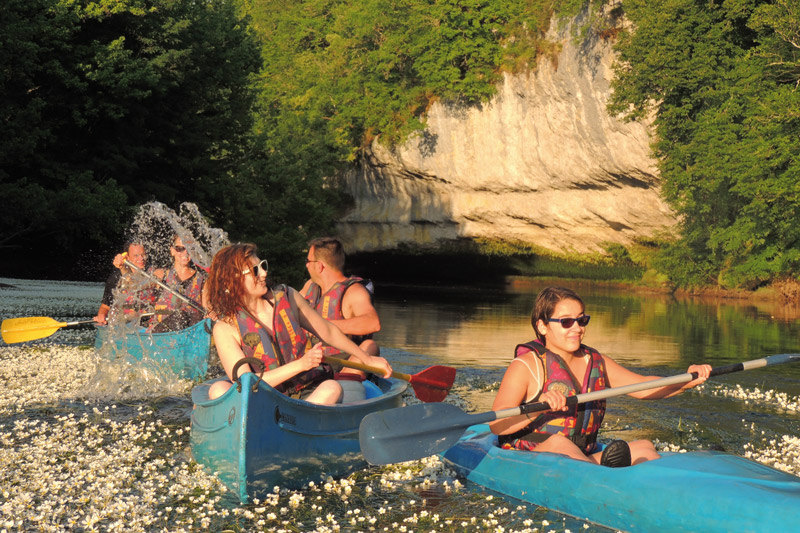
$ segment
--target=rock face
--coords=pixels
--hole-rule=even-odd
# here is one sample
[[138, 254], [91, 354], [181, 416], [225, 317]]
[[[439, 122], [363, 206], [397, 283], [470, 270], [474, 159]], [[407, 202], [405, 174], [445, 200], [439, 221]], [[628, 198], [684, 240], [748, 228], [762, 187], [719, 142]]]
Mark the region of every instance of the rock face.
[[536, 72], [522, 75], [506, 75], [495, 97], [484, 106], [461, 109], [435, 103], [428, 114], [426, 130], [392, 151], [375, 142], [358, 167], [342, 178], [355, 200], [354, 208], [339, 222], [338, 232], [353, 251], [389, 250], [403, 244], [426, 247], [453, 240], [478, 238], [531, 243], [558, 252], [600, 251], [604, 242], [627, 244], [635, 237], [648, 235], [676, 224], [676, 217], [660, 196], [660, 178], [649, 149], [649, 124], [639, 122], [625, 123], [606, 113], [614, 55], [610, 43], [599, 40], [576, 45], [567, 29], [548, 37], [563, 44], [556, 60], [542, 59]]

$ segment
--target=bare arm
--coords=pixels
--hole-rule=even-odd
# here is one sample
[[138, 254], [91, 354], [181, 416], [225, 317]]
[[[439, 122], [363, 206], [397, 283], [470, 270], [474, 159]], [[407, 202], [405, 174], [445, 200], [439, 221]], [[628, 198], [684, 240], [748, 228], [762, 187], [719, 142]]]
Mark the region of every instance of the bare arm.
[[[241, 365], [237, 372], [237, 376], [232, 376], [232, 371], [237, 361], [245, 357], [241, 347], [241, 339], [239, 329], [224, 321], [218, 321], [214, 326], [213, 333], [215, 345], [222, 364], [229, 379], [233, 381], [244, 373], [252, 370], [249, 365]], [[322, 351], [318, 346], [316, 349], [308, 350], [304, 356], [272, 370], [266, 370], [262, 376], [263, 381], [274, 387], [286, 381], [300, 373], [318, 366], [322, 360]]]
[[384, 358], [371, 356], [354, 343], [333, 323], [322, 318], [296, 290], [289, 288], [289, 295], [297, 308], [302, 327], [315, 335], [325, 343], [350, 355], [357, 361], [363, 364], [379, 367], [384, 370], [384, 377], [390, 377], [392, 368]]
[[331, 320], [342, 332], [348, 335], [366, 335], [380, 331], [380, 321], [377, 312], [372, 304], [369, 292], [361, 283], [355, 283], [348, 288], [343, 297], [342, 306], [342, 312], [345, 319]]
[[[672, 397], [701, 384], [709, 377], [711, 369], [711, 365], [692, 365], [688, 368], [688, 372], [698, 372], [698, 379], [686, 383], [673, 385], [640, 391], [628, 395], [639, 399], [660, 399]], [[617, 363], [609, 357], [603, 356], [606, 366], [608, 378], [608, 383], [610, 387], [616, 387], [660, 379], [660, 376], [644, 376], [627, 369]]]
[[101, 304], [97, 314], [94, 318], [94, 320], [96, 323], [104, 325], [107, 324], [107, 317], [110, 307], [105, 304]]

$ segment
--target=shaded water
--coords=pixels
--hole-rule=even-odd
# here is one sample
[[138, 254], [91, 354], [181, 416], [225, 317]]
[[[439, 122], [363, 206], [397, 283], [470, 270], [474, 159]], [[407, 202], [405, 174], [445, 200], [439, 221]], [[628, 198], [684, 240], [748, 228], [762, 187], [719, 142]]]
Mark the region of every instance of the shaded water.
[[[435, 460], [363, 471], [347, 480], [323, 482], [300, 492], [279, 492], [269, 501], [241, 508], [227, 496], [211, 474], [196, 468], [187, 454], [191, 382], [181, 380], [155, 385], [144, 374], [112, 372], [93, 350], [93, 327], [66, 328], [45, 340], [0, 349], [0, 529], [69, 531], [112, 530], [312, 530], [500, 531], [604, 531], [599, 527], [497, 496], [470, 485], [462, 487]], [[707, 362], [715, 366], [781, 353], [798, 352], [798, 310], [792, 306], [737, 301], [678, 299], [662, 294], [644, 294], [586, 283], [570, 284], [583, 296], [592, 319], [584, 342], [637, 371], [665, 376], [683, 372], [690, 363]], [[401, 371], [413, 373], [435, 363], [456, 366], [459, 372], [450, 398], [465, 410], [488, 411], [515, 345], [533, 338], [529, 318], [534, 295], [546, 281], [512, 278], [504, 288], [420, 288], [377, 285], [376, 304], [384, 327], [377, 337], [385, 356]], [[715, 378], [706, 387], [666, 400], [645, 402], [624, 398], [610, 399], [603, 437], [656, 439], [662, 449], [716, 448], [757, 459], [796, 474], [800, 473], [800, 365], [782, 365]], [[12, 287], [0, 288], [0, 318], [47, 315], [62, 321], [83, 320], [94, 316], [102, 290], [101, 284], [0, 279]], [[125, 389], [113, 386], [122, 374], [127, 382]]]

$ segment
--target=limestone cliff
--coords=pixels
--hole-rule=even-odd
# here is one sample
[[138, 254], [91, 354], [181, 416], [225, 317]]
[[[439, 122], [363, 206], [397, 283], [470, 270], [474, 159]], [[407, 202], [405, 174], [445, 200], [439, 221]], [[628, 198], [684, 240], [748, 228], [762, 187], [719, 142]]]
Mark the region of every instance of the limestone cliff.
[[377, 142], [367, 152], [358, 168], [342, 178], [355, 200], [354, 208], [340, 221], [338, 230], [352, 251], [389, 250], [403, 244], [427, 246], [464, 238], [481, 238], [529, 242], [558, 252], [600, 250], [602, 242], [628, 243], [636, 236], [646, 236], [676, 223], [676, 217], [661, 198], [658, 173], [649, 149], [649, 128], [645, 122], [624, 123], [606, 113], [614, 55], [611, 44], [597, 38], [577, 45], [568, 30], [553, 31], [549, 38], [563, 45], [556, 59], [541, 59], [537, 71], [522, 75], [506, 75], [495, 97], [483, 106], [461, 109], [437, 103], [429, 111], [425, 131], [391, 151]]

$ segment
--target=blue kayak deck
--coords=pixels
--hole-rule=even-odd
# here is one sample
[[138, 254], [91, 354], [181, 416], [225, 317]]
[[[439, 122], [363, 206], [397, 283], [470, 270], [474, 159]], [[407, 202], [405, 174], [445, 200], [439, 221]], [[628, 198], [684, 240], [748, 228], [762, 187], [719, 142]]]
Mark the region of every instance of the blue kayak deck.
[[626, 531], [690, 531], [751, 532], [796, 530], [800, 525], [800, 478], [740, 457], [712, 451], [681, 453], [663, 453], [661, 459], [626, 468], [609, 468], [553, 454], [500, 449], [486, 424], [468, 428], [458, 444], [443, 453], [443, 460], [465, 478], [491, 490], [597, 524]]

